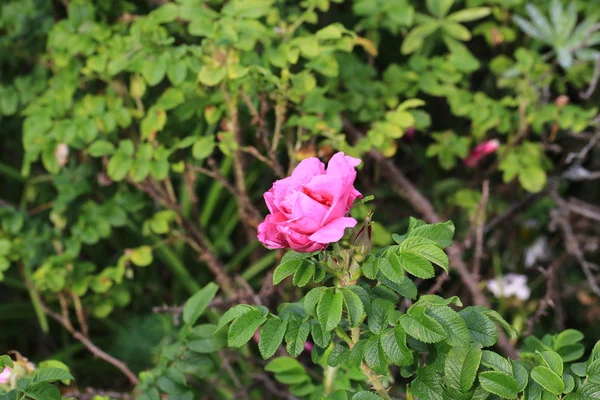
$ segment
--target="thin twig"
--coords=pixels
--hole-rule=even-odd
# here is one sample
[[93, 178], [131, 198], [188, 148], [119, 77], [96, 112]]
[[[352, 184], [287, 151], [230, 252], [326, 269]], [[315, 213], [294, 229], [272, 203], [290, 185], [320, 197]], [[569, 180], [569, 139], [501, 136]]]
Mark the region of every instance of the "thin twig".
[[486, 215], [486, 208], [489, 198], [489, 180], [484, 180], [482, 187], [482, 197], [478, 209], [475, 223], [476, 225], [476, 244], [473, 262], [473, 274], [475, 279], [479, 279], [481, 261], [483, 254], [484, 227]]
[[107, 397], [113, 399], [117, 399], [132, 400], [136, 398], [133, 394], [109, 390], [105, 390], [90, 388], [86, 388], [85, 392], [77, 391], [69, 391], [62, 394], [63, 398], [74, 398], [82, 400], [93, 400], [98, 396], [103, 397]]
[[544, 297], [541, 301], [536, 312], [533, 317], [528, 320], [527, 329], [523, 332], [523, 336], [528, 336], [532, 334], [535, 326], [543, 316], [547, 314], [547, 310], [549, 306], [554, 307], [556, 294], [555, 295], [556, 281], [556, 273], [558, 269], [568, 257], [568, 253], [564, 252], [562, 255], [555, 259], [553, 263], [543, 273], [546, 279], [546, 292]]
[[600, 296], [600, 288], [592, 271], [594, 265], [586, 260], [582, 249], [575, 235], [571, 224], [569, 221], [569, 214], [570, 210], [566, 201], [559, 196], [556, 187], [551, 191], [551, 195], [559, 207], [552, 212], [552, 218], [558, 225], [562, 233], [565, 240], [566, 251], [576, 259], [580, 265], [585, 275], [591, 290], [597, 295]]
[[137, 376], [120, 360], [108, 354], [98, 347], [79, 331], [75, 330], [68, 320], [50, 309], [42, 302], [41, 304], [44, 312], [63, 326], [73, 337], [79, 341], [93, 354], [109, 363], [121, 371], [129, 380], [136, 387], [140, 382]]
[[593, 94], [596, 89], [598, 82], [600, 78], [600, 57], [596, 57], [593, 75], [589, 86], [586, 91], [582, 91], [579, 95], [582, 100], [589, 100]]

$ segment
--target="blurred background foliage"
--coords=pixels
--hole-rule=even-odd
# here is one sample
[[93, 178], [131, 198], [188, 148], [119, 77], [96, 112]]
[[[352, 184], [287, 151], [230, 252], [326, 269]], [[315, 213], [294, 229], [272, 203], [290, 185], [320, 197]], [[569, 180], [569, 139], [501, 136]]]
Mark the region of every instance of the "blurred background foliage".
[[[34, 361], [52, 358], [70, 365], [79, 386], [127, 388], [129, 384], [114, 367], [86, 352], [85, 346], [49, 316], [49, 311], [62, 312], [81, 334], [137, 372], [151, 370], [142, 380], [152, 387], [165, 368], [165, 346], [183, 339], [166, 306], [178, 306], [212, 280], [220, 285], [224, 306], [259, 296], [267, 307], [296, 299], [300, 289], [268, 288], [269, 274], [281, 254], [260, 248], [254, 232], [265, 211], [261, 194], [303, 158], [317, 156], [326, 161], [338, 149], [364, 160], [357, 184], [362, 193], [374, 193], [374, 244], [389, 245], [392, 233], [406, 228], [408, 216], [422, 212], [401, 179], [408, 179], [444, 219], [455, 220], [463, 260], [478, 259], [478, 287], [498, 311], [521, 331], [540, 335], [570, 327], [583, 331], [591, 343], [600, 336], [598, 272], [600, 170], [597, 85], [600, 74], [600, 12], [595, 1], [454, 0], [229, 0], [118, 0], [4, 0], [0, 7], [0, 353], [16, 349]], [[178, 370], [215, 384], [215, 397], [232, 398], [231, 386], [219, 372], [227, 355], [200, 354]], [[487, 290], [487, 282], [508, 273], [526, 274], [531, 295], [524, 299]], [[243, 385], [249, 385], [258, 363], [247, 348], [234, 365]], [[435, 289], [443, 296], [468, 293], [453, 273]], [[159, 390], [170, 394], [180, 375], [164, 378]], [[217, 306], [205, 317], [214, 323], [219, 313]], [[365, 205], [355, 215], [366, 217]]]

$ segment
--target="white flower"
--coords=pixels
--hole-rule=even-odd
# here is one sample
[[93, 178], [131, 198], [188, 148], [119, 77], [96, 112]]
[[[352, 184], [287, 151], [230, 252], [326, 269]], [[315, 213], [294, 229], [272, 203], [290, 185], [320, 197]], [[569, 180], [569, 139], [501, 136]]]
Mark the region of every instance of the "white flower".
[[529, 268], [534, 266], [537, 262], [544, 261], [548, 260], [551, 256], [551, 252], [548, 245], [548, 241], [545, 236], [541, 236], [530, 246], [525, 249], [525, 266]]
[[69, 147], [64, 143], [60, 143], [56, 148], [54, 154], [57, 162], [61, 167], [65, 165], [68, 161], [69, 155]]
[[488, 281], [487, 286], [488, 290], [493, 293], [495, 297], [511, 297], [513, 296], [523, 301], [529, 299], [531, 293], [529, 288], [527, 285], [527, 276], [513, 273], [510, 273], [498, 278]]

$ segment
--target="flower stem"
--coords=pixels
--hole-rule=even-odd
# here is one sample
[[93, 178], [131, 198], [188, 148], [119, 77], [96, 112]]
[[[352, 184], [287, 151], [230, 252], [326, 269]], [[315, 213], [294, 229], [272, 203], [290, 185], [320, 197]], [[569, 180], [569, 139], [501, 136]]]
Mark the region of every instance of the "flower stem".
[[361, 366], [361, 370], [371, 384], [373, 388], [379, 396], [386, 400], [391, 400], [391, 398], [377, 375], [367, 364], [363, 362]]

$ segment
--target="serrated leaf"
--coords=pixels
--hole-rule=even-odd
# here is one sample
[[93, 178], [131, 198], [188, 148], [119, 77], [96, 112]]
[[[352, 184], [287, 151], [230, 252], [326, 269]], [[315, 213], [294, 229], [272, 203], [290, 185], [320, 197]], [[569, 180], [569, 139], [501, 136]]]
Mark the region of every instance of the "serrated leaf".
[[564, 391], [565, 387], [564, 383], [561, 377], [549, 368], [544, 366], [538, 366], [532, 369], [531, 374], [532, 379], [545, 389], [552, 393], [556, 395], [560, 395]]
[[378, 258], [378, 270], [387, 278], [391, 281], [400, 284], [404, 279], [404, 275], [400, 261], [395, 253], [389, 253], [389, 255]]
[[216, 332], [220, 331], [223, 327], [232, 321], [236, 318], [251, 311], [256, 310], [253, 306], [248, 305], [244, 304], [238, 304], [225, 312], [222, 316], [218, 322]]
[[518, 333], [516, 329], [510, 324], [497, 312], [493, 310], [484, 309], [484, 314], [493, 321], [500, 324], [509, 335], [510, 339], [515, 339], [518, 337]]
[[316, 345], [322, 348], [326, 348], [331, 342], [332, 336], [332, 332], [324, 332], [320, 324], [316, 323], [311, 325], [311, 334]]
[[481, 344], [484, 347], [489, 347], [494, 345], [498, 339], [498, 330], [494, 323], [485, 315], [478, 311], [469, 307], [467, 307], [459, 313], [465, 321], [466, 324], [473, 342]]
[[320, 286], [310, 290], [304, 298], [303, 303], [304, 309], [309, 316], [314, 315], [316, 306], [319, 300], [323, 294], [327, 289], [327, 287]]
[[246, 343], [251, 339], [255, 332], [267, 319], [260, 311], [255, 309], [238, 317], [234, 320], [229, 329], [227, 338], [229, 347], [240, 347]]
[[481, 348], [472, 344], [470, 347], [457, 346], [452, 348], [447, 355], [445, 362], [445, 376], [447, 384], [454, 388], [463, 392], [469, 391], [473, 385], [482, 356]]
[[562, 376], [564, 367], [563, 362], [559, 354], [552, 351], [535, 351], [542, 359], [543, 364], [544, 364], [553, 371], [559, 376]]
[[32, 399], [37, 400], [60, 400], [62, 397], [60, 392], [57, 387], [49, 383], [45, 382], [38, 382], [40, 383], [32, 384], [28, 385], [24, 391], [23, 391], [25, 395]]
[[38, 368], [35, 372], [32, 378], [32, 383], [45, 382], [49, 382], [64, 381], [73, 380], [74, 378], [69, 371], [61, 368]]
[[368, 316], [368, 325], [369, 329], [372, 333], [377, 334], [381, 333], [388, 325], [388, 318], [391, 311], [395, 309], [394, 304], [389, 301], [384, 299], [378, 298], [372, 302], [371, 312]]
[[511, 359], [510, 362], [513, 368], [513, 376], [517, 381], [519, 385], [519, 392], [523, 391], [526, 387], [528, 383], [528, 377], [529, 379], [528, 371], [519, 363]]
[[185, 304], [182, 311], [183, 320], [186, 324], [193, 325], [213, 299], [219, 288], [216, 284], [211, 282], [198, 292], [191, 297]]
[[342, 294], [333, 289], [329, 289], [323, 293], [317, 305], [317, 318], [323, 330], [328, 332], [334, 329], [339, 323], [341, 319], [343, 299]]
[[443, 381], [441, 376], [430, 368], [422, 368], [417, 371], [417, 378], [410, 384], [411, 392], [420, 399], [435, 400], [447, 400], [445, 397]]
[[371, 336], [367, 341], [365, 345], [364, 352], [364, 359], [367, 365], [374, 371], [379, 374], [383, 374], [387, 373], [387, 363], [386, 359], [385, 354], [381, 345], [379, 336]]
[[419, 236], [412, 236], [403, 241], [399, 248], [401, 255], [406, 252], [411, 253], [426, 259], [442, 268], [447, 272], [449, 264], [447, 255], [440, 248], [435, 241]]
[[412, 275], [416, 277], [424, 279], [428, 279], [434, 277], [435, 275], [434, 269], [432, 265], [429, 261], [418, 255], [408, 252], [402, 252], [398, 258], [401, 266], [405, 270]]
[[288, 327], [285, 335], [286, 347], [289, 354], [293, 357], [297, 357], [303, 350], [310, 331], [310, 326], [308, 322], [304, 322], [300, 323], [299, 321], [291, 320], [288, 323]]
[[197, 325], [189, 334], [188, 337], [189, 341], [187, 345], [188, 349], [196, 353], [204, 354], [208, 354], [216, 352], [225, 346], [226, 342], [226, 338], [221, 334], [215, 335], [216, 330], [216, 326], [212, 324]]
[[512, 375], [513, 373], [513, 369], [511, 363], [507, 359], [502, 357], [496, 353], [492, 351], [484, 350], [482, 353], [482, 357], [481, 364], [485, 366], [507, 374]]
[[287, 327], [287, 322], [275, 317], [268, 320], [261, 329], [258, 346], [261, 356], [265, 359], [272, 357], [283, 340]]
[[443, 327], [435, 320], [425, 314], [425, 309], [421, 307], [413, 308], [412, 314], [406, 314], [401, 317], [399, 321], [406, 333], [419, 340], [425, 343], [436, 343], [446, 339], [447, 335]]
[[383, 400], [383, 398], [372, 392], [366, 391], [360, 391], [355, 394], [352, 398], [352, 400]]
[[447, 306], [434, 306], [426, 308], [426, 314], [433, 318], [435, 320], [439, 322], [446, 332], [446, 342], [452, 346], [461, 346], [470, 341], [470, 333], [463, 318], [456, 312]]
[[355, 293], [351, 290], [347, 288], [343, 288], [339, 291], [341, 291], [343, 298], [345, 307], [347, 311], [350, 324], [351, 327], [356, 327], [362, 322], [364, 314], [364, 309], [362, 301], [360, 297]]
[[332, 367], [338, 367], [344, 363], [349, 356], [350, 352], [348, 347], [345, 343], [337, 342], [331, 351], [327, 360], [327, 364]]
[[290, 259], [286, 261], [282, 261], [278, 267], [275, 270], [273, 274], [273, 284], [276, 285], [280, 283], [284, 279], [292, 274], [297, 271], [304, 262], [304, 259]]
[[511, 376], [501, 372], [493, 371], [487, 371], [479, 374], [479, 381], [483, 388], [490, 393], [495, 394], [505, 399], [516, 399], [517, 397], [519, 385], [517, 381]]
[[303, 287], [310, 282], [314, 275], [315, 271], [315, 264], [312, 262], [303, 262], [300, 266], [296, 271], [292, 282], [294, 286]]
[[414, 358], [412, 351], [408, 347], [406, 343], [406, 334], [400, 325], [399, 325], [394, 328], [387, 329], [381, 336], [381, 344], [384, 351], [388, 358], [397, 366], [409, 366], [413, 364]]
[[452, 221], [448, 221], [443, 223], [424, 225], [419, 226], [411, 230], [407, 235], [407, 237], [420, 236], [429, 239], [433, 241], [443, 248], [452, 245], [452, 241], [455, 231], [455, 227]]

